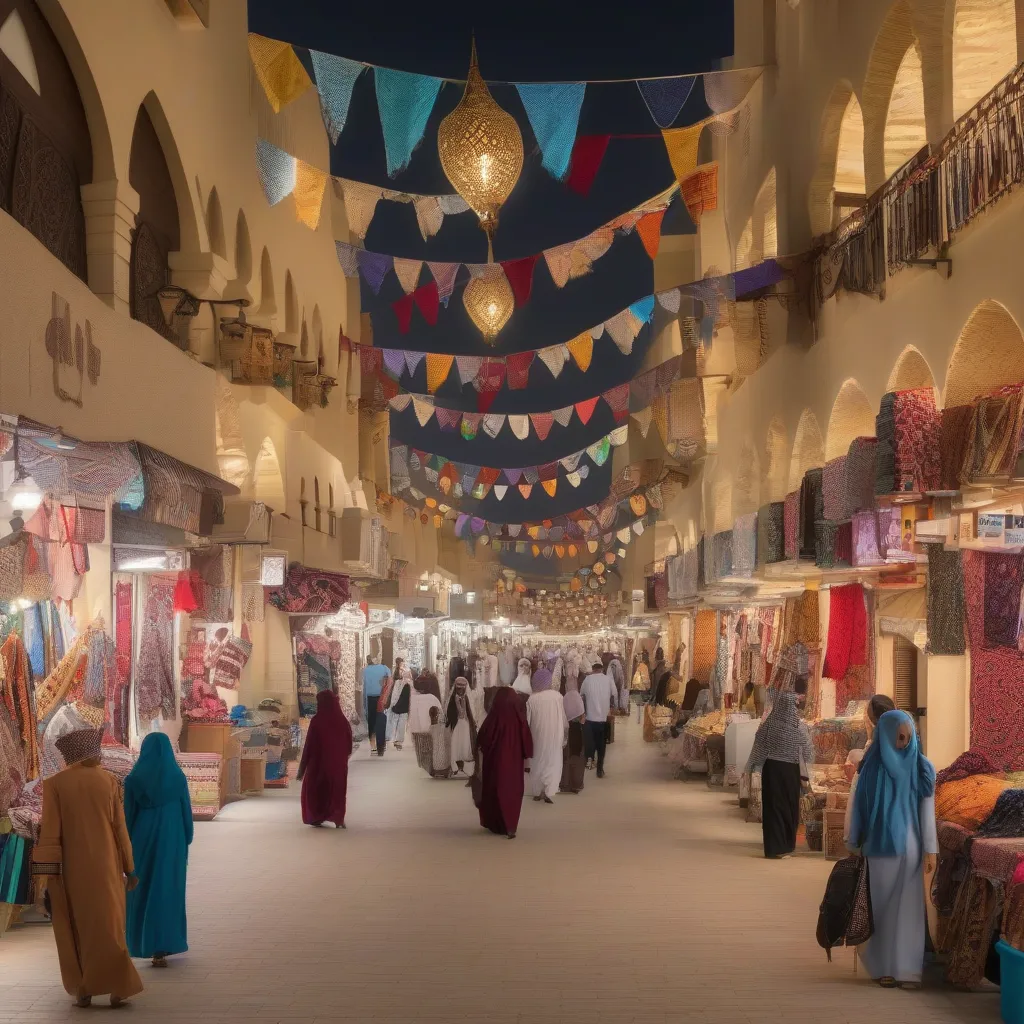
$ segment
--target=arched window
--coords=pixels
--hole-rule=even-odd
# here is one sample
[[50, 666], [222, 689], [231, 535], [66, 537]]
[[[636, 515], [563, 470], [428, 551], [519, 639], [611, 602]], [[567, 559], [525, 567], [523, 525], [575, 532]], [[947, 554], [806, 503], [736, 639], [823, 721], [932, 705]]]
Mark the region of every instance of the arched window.
[[283, 477], [276, 449], [271, 439], [267, 437], [263, 441], [255, 462], [253, 474], [253, 489], [255, 499], [283, 511], [285, 508], [285, 499]]
[[321, 509], [320, 496], [320, 490], [318, 478], [314, 476], [314, 517], [315, 529], [320, 533], [322, 529]]
[[335, 503], [334, 488], [333, 484], [328, 484], [328, 491], [329, 500], [328, 511], [328, 534], [332, 537], [336, 537], [337, 527], [337, 518], [335, 508]]
[[235, 239], [235, 272], [237, 282], [242, 285], [248, 285], [252, 276], [253, 263], [252, 246], [246, 218], [244, 212], [240, 209], [237, 217]]
[[825, 460], [825, 447], [817, 417], [811, 410], [805, 409], [802, 413], [795, 433], [793, 448], [790, 460], [788, 491], [792, 492], [799, 489], [807, 470], [823, 467]]
[[213, 188], [210, 193], [207, 206], [207, 228], [211, 252], [220, 257], [226, 259], [227, 255], [226, 237], [221, 206], [217, 189]]
[[92, 148], [85, 109], [75, 80], [62, 49], [34, 0], [0, 0], [0, 208], [7, 212], [79, 278], [87, 280], [85, 226], [80, 187], [92, 181]]
[[1024, 381], [1024, 336], [1013, 317], [1003, 305], [993, 300], [984, 300], [971, 314], [961, 332], [950, 359], [945, 382], [944, 407], [949, 408], [969, 404], [978, 397], [989, 393], [1003, 386]]
[[849, 82], [841, 80], [834, 88], [823, 115], [819, 145], [818, 162], [809, 192], [809, 208], [812, 232], [816, 235], [824, 234], [866, 202], [866, 185], [864, 151], [864, 119], [860, 103]]
[[884, 161], [886, 176], [891, 175], [918, 153], [927, 141], [921, 54], [919, 46], [915, 41], [906, 51], [898, 67], [886, 117], [884, 143]]
[[306, 495], [306, 482], [304, 477], [300, 477], [300, 495], [299, 499], [301, 520], [302, 527], [307, 525], [307, 515], [308, 501]]
[[176, 194], [165, 154], [149, 111], [143, 104], [137, 114], [132, 140], [129, 169], [129, 182], [138, 194], [140, 202], [132, 244], [131, 259], [131, 316], [177, 345], [185, 347], [174, 324], [167, 325], [158, 298], [158, 292], [169, 283], [168, 254], [180, 250], [180, 227]]
[[873, 437], [875, 433], [875, 413], [866, 395], [856, 380], [850, 378], [843, 383], [833, 405], [828, 425], [824, 455], [827, 462], [847, 455], [851, 444], [857, 437]]

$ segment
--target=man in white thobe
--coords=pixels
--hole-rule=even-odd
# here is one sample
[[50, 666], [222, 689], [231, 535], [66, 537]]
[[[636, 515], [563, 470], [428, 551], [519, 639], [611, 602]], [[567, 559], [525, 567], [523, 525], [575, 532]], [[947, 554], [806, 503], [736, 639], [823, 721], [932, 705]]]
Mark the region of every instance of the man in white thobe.
[[533, 755], [529, 768], [531, 792], [535, 801], [554, 802], [552, 798], [558, 791], [563, 767], [563, 750], [568, 734], [568, 721], [565, 714], [562, 696], [552, 688], [552, 675], [546, 668], [539, 668], [533, 675], [530, 682], [533, 692], [526, 704], [527, 717], [533, 740]]

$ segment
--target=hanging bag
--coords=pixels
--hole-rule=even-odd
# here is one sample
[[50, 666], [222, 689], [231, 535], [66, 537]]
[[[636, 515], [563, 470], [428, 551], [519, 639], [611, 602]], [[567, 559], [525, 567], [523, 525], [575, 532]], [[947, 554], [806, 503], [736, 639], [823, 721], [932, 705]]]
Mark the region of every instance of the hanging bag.
[[832, 948], [843, 945], [858, 946], [866, 942], [873, 934], [873, 919], [871, 905], [868, 860], [863, 857], [849, 856], [837, 862], [832, 869], [820, 907], [816, 935], [818, 943], [824, 949], [830, 962]]

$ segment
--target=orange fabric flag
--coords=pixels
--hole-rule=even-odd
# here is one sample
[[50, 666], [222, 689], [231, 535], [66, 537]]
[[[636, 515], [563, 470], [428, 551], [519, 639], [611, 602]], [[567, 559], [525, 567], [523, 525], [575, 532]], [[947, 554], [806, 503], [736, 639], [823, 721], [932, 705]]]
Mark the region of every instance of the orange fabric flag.
[[448, 377], [455, 355], [427, 353], [426, 358], [428, 391], [433, 394]]
[[312, 81], [290, 44], [249, 32], [248, 39], [249, 52], [255, 72], [275, 113], [279, 113], [282, 107], [293, 101], [312, 87]]
[[638, 222], [636, 229], [650, 258], [654, 260], [657, 256], [660, 247], [661, 227], [666, 210], [661, 210], [645, 214]]
[[566, 344], [577, 365], [583, 372], [587, 371], [591, 363], [593, 350], [593, 338], [589, 331], [585, 331]]
[[557, 487], [557, 479], [547, 480], [541, 481], [543, 487], [549, 496], [554, 497]]
[[700, 136], [708, 121], [702, 121], [693, 125], [675, 129], [666, 130], [662, 132], [668, 155], [677, 181], [682, 182], [697, 167]]
[[327, 178], [326, 172], [301, 160], [297, 160], [295, 184], [293, 192], [297, 219], [311, 229], [316, 230], [319, 224]]

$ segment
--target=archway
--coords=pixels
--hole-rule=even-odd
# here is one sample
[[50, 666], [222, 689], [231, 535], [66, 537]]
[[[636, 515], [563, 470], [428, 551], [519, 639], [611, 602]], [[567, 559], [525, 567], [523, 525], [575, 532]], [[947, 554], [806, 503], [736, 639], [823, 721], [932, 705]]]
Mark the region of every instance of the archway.
[[891, 392], [929, 387], [934, 387], [934, 378], [928, 364], [920, 352], [913, 345], [908, 345], [903, 351], [893, 368], [888, 380], [886, 390]]
[[823, 467], [825, 460], [825, 445], [817, 418], [812, 410], [804, 409], [797, 426], [790, 462], [789, 476], [787, 492], [798, 490], [808, 469]]
[[258, 312], [262, 316], [273, 316], [277, 311], [273, 271], [270, 256], [265, 246], [261, 256], [260, 279], [260, 303]]
[[230, 384], [226, 378], [218, 374], [216, 386], [217, 390], [215, 415], [216, 449], [220, 476], [241, 489], [249, 477], [250, 467], [245, 450], [240, 421], [239, 407]]
[[246, 218], [243, 212], [240, 208], [236, 221], [235, 244], [234, 252], [236, 281], [241, 285], [246, 286], [251, 281], [253, 266], [252, 245]]
[[825, 461], [830, 462], [834, 459], [847, 455], [851, 442], [858, 437], [875, 435], [875, 413], [866, 395], [856, 380], [850, 378], [843, 383], [833, 405], [827, 430], [825, 450]]
[[214, 187], [210, 193], [207, 204], [206, 216], [207, 230], [210, 246], [210, 251], [223, 259], [227, 258], [226, 236], [221, 205], [216, 187]]
[[285, 491], [283, 477], [274, 442], [268, 437], [263, 441], [253, 467], [253, 492], [256, 499], [284, 511]]
[[884, 140], [884, 164], [886, 176], [890, 176], [918, 153], [927, 142], [924, 91], [920, 48], [915, 41], [905, 52], [897, 70], [886, 117]]
[[287, 270], [285, 280], [285, 331], [290, 334], [297, 334], [300, 329], [298, 298], [291, 271]]
[[839, 222], [864, 203], [866, 196], [864, 153], [864, 120], [860, 103], [849, 82], [843, 81], [835, 86], [823, 113], [819, 144], [818, 162], [809, 192], [809, 208], [812, 232], [816, 235], [826, 234]]
[[944, 406], [948, 408], [970, 404], [976, 398], [1003, 386], [1024, 381], [1024, 336], [1016, 322], [1004, 306], [993, 300], [985, 300], [971, 314], [961, 332], [950, 359], [945, 382]]
[[784, 424], [780, 417], [774, 417], [769, 426], [765, 447], [765, 473], [762, 483], [762, 502], [767, 503], [783, 501], [787, 491], [788, 464], [789, 456], [787, 436]]
[[955, 0], [952, 37], [953, 115], [955, 119], [961, 117], [1015, 67], [1018, 61], [1017, 44], [1017, 20], [1015, 0]]

